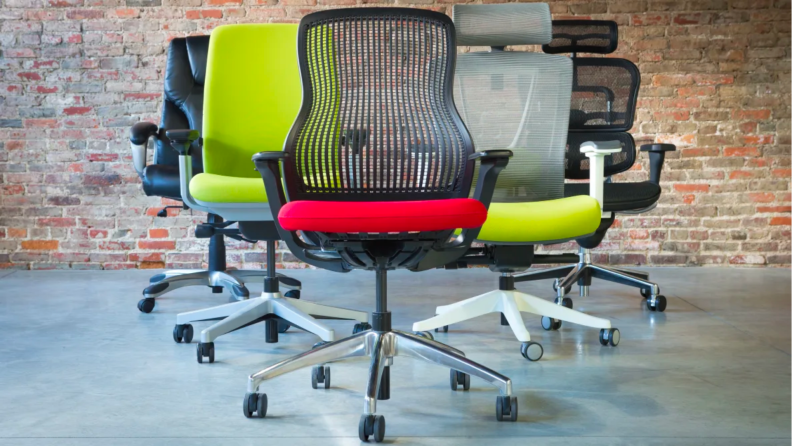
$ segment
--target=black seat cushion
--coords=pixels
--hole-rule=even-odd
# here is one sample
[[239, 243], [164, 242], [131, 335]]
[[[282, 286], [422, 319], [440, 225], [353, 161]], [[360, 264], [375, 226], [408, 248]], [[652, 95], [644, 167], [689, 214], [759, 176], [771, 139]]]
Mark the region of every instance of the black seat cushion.
[[147, 196], [158, 196], [177, 200], [181, 200], [179, 176], [179, 170], [178, 166], [156, 164], [147, 166], [143, 172], [142, 182], [144, 191]]
[[[649, 207], [658, 201], [661, 194], [661, 190], [660, 186], [650, 182], [633, 182], [629, 183], [606, 183], [604, 190], [604, 207], [603, 211], [610, 212], [629, 211], [640, 210]], [[584, 195], [589, 195], [589, 183], [565, 183], [564, 193], [565, 197]]]

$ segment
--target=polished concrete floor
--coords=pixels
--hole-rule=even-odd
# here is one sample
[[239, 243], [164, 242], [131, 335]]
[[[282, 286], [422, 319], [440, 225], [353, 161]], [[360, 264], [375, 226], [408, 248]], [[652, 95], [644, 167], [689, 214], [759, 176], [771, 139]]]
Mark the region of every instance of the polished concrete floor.
[[[545, 358], [533, 364], [520, 357], [518, 343], [496, 313], [457, 325], [435, 338], [464, 350], [468, 356], [512, 378], [519, 401], [518, 423], [495, 422], [496, 389], [475, 378], [470, 392], [450, 392], [447, 369], [397, 357], [392, 374], [392, 397], [377, 408], [387, 418], [387, 441], [398, 444], [449, 445], [535, 444], [550, 445], [790, 445], [790, 271], [778, 269], [648, 269], [668, 298], [668, 310], [661, 314], [647, 312], [636, 290], [598, 281], [587, 298], [575, 298], [575, 308], [597, 316], [609, 317], [622, 333], [621, 344], [615, 348], [600, 347], [597, 330], [565, 324], [559, 332], [543, 332], [537, 317], [524, 315], [533, 337], [544, 345]], [[218, 445], [358, 445], [357, 424], [363, 405], [362, 393], [368, 366], [364, 361], [333, 365], [331, 390], [312, 390], [307, 368], [264, 384], [270, 403], [267, 419], [245, 419], [240, 408], [248, 375], [266, 365], [309, 348], [318, 339], [304, 332], [288, 332], [278, 344], [265, 344], [263, 323], [224, 336], [216, 342], [216, 364], [197, 364], [194, 345], [175, 344], [170, 337], [176, 313], [227, 302], [228, 295], [214, 295], [206, 288], [181, 289], [161, 299], [152, 314], [139, 313], [135, 305], [151, 272], [0, 271], [0, 445], [160, 445], [183, 444]], [[400, 271], [391, 274], [390, 304], [396, 328], [409, 329], [413, 321], [431, 316], [435, 307], [494, 289], [498, 278], [485, 269], [415, 273]], [[340, 306], [370, 310], [373, 305], [373, 274], [358, 271], [345, 275], [313, 270], [288, 271], [304, 283], [303, 298]], [[549, 280], [517, 287], [548, 299], [553, 295]], [[331, 321], [339, 334], [351, 332], [352, 322]]]

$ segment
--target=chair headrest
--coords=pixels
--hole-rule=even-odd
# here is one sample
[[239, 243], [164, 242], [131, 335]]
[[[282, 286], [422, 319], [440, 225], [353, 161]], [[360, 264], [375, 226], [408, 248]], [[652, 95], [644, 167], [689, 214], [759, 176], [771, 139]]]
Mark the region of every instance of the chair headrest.
[[507, 4], [469, 5], [453, 5], [453, 17], [457, 33], [457, 44], [464, 46], [496, 46], [546, 44], [550, 42], [552, 37], [551, 28], [551, 17], [549, 7], [546, 3], [511, 3]]
[[543, 51], [548, 54], [569, 53], [584, 53], [607, 54], [613, 53], [616, 49], [618, 44], [618, 28], [616, 22], [605, 20], [557, 20], [552, 22], [552, 41], [542, 46]]

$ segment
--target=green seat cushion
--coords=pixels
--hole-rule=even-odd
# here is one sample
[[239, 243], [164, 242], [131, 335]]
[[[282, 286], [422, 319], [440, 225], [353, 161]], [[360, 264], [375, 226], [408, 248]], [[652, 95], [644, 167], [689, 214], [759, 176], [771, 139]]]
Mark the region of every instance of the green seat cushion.
[[268, 202], [263, 182], [260, 176], [256, 178], [249, 178], [204, 173], [194, 176], [189, 185], [190, 193], [194, 198], [203, 202], [216, 203], [264, 203]]
[[506, 203], [491, 203], [487, 219], [477, 239], [484, 242], [519, 243], [538, 243], [571, 239], [593, 233], [600, 224], [601, 214], [598, 202], [590, 196], [576, 196], [560, 199], [532, 202]]

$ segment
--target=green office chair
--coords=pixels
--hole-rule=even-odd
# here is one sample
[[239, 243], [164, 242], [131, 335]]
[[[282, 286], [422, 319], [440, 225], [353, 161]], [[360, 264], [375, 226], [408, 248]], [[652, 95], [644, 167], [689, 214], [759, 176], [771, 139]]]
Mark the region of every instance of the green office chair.
[[[551, 20], [548, 4], [505, 4], [501, 5], [455, 5], [453, 10], [459, 45], [492, 46], [492, 51], [459, 54], [456, 71], [455, 99], [461, 115], [471, 132], [477, 150], [508, 149], [515, 152], [511, 162], [500, 176], [486, 222], [476, 240], [484, 243], [484, 248], [473, 249], [452, 267], [482, 264], [501, 274], [497, 290], [450, 305], [438, 307], [436, 317], [413, 324], [413, 330], [448, 329], [448, 325], [493, 312], [500, 312], [502, 323], [510, 325], [516, 337], [522, 342], [521, 354], [533, 362], [543, 355], [542, 345], [532, 341], [521, 316], [521, 311], [541, 315], [543, 325], [557, 328], [563, 320], [600, 329], [600, 342], [604, 345], [618, 345], [620, 333], [609, 321], [572, 310], [568, 302], [561, 300], [553, 303], [516, 290], [514, 274], [530, 267], [534, 258], [534, 245], [556, 243], [573, 239], [595, 232], [601, 220], [601, 197], [579, 196], [564, 198], [564, 155], [567, 135], [572, 84], [572, 63], [569, 58], [536, 53], [503, 51], [505, 45], [531, 45], [549, 42], [551, 38]], [[602, 157], [614, 149], [587, 143], [593, 177], [603, 175]]]
[[190, 341], [193, 321], [221, 320], [203, 331], [197, 349], [197, 362], [214, 362], [214, 341], [217, 337], [260, 321], [266, 321], [266, 342], [278, 342], [278, 321], [285, 322], [315, 334], [325, 341], [334, 341], [334, 331], [312, 317], [354, 320], [360, 321], [355, 330], [369, 329], [367, 313], [330, 307], [283, 296], [279, 291], [279, 279], [275, 271], [275, 247], [278, 236], [261, 179], [249, 160], [254, 154], [263, 151], [281, 151], [286, 137], [300, 107], [301, 89], [296, 53], [297, 24], [247, 24], [222, 26], [213, 31], [208, 54], [203, 123], [203, 173], [192, 176], [189, 150], [191, 141], [197, 138], [197, 131], [167, 132], [170, 138], [180, 143], [181, 196], [190, 208], [216, 214], [230, 221], [237, 221], [242, 235], [250, 240], [263, 240], [267, 242], [267, 277], [264, 282], [264, 291], [260, 297], [178, 315], [173, 339]]

